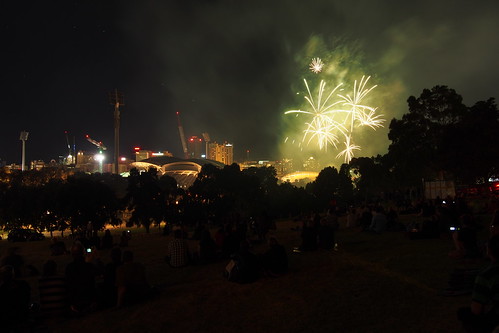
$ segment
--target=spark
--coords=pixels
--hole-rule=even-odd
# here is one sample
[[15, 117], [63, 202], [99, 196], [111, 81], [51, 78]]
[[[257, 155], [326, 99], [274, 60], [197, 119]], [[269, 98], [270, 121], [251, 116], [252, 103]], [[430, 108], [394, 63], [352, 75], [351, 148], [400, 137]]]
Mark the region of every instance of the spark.
[[347, 136], [345, 141], [344, 143], [346, 148], [342, 151], [336, 156], [338, 158], [344, 155], [344, 159], [345, 163], [348, 163], [354, 156], [353, 150], [359, 150], [362, 148], [359, 146], [351, 143], [351, 136]]
[[377, 128], [382, 127], [385, 120], [380, 114], [376, 114], [377, 108], [365, 104], [363, 101], [370, 92], [378, 86], [375, 85], [369, 88], [365, 88], [370, 78], [363, 76], [360, 81], [355, 80], [352, 94], [340, 94], [342, 85], [341, 83], [336, 86], [326, 95], [326, 82], [323, 80], [320, 82], [316, 98], [315, 99], [305, 78], [304, 81], [308, 94], [305, 99], [310, 107], [308, 110], [294, 110], [286, 111], [285, 114], [306, 115], [312, 117], [310, 121], [305, 122], [305, 127], [302, 142], [308, 145], [315, 141], [319, 149], [327, 151], [327, 147], [330, 145], [337, 149], [340, 142], [340, 138], [343, 138], [344, 149], [338, 153], [337, 158], [343, 156], [347, 164], [354, 156], [354, 150], [361, 150], [361, 147], [357, 145], [353, 142], [353, 133], [355, 128], [365, 126], [369, 127], [374, 130]]
[[307, 144], [308, 144], [316, 137], [320, 149], [327, 149], [328, 144], [332, 144], [335, 148], [338, 141], [337, 131], [341, 132], [345, 129], [342, 123], [336, 121], [333, 114], [335, 111], [334, 107], [343, 101], [336, 101], [330, 104], [329, 101], [333, 95], [341, 86], [341, 84], [336, 86], [324, 99], [324, 93], [326, 85], [326, 82], [322, 80], [319, 87], [318, 97], [315, 100], [305, 79], [304, 82], [308, 92], [308, 96], [304, 96], [311, 108], [311, 111], [301, 110], [291, 110], [284, 113], [287, 114], [295, 113], [297, 117], [300, 114], [305, 114], [312, 115], [312, 120], [306, 123], [307, 127], [304, 131], [304, 136], [302, 141], [305, 141], [308, 136], [309, 138]]
[[323, 68], [324, 64], [322, 60], [319, 58], [313, 58], [309, 66], [309, 69], [316, 74], [321, 72]]

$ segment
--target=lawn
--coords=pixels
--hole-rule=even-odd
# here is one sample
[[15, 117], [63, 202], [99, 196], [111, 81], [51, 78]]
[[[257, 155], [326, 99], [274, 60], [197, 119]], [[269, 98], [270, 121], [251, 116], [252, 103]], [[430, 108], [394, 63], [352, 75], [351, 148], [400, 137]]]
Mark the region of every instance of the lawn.
[[[365, 234], [356, 229], [342, 229], [337, 233], [338, 251], [321, 251], [306, 253], [292, 253], [292, 248], [300, 243], [299, 232], [292, 229], [298, 225], [296, 221], [278, 221], [276, 230], [272, 232], [289, 251], [290, 273], [278, 278], [263, 278], [252, 284], [242, 285], [228, 282], [221, 276], [227, 261], [206, 265], [191, 266], [178, 269], [171, 268], [163, 261], [169, 237], [165, 237], [155, 228], [149, 235], [138, 229], [132, 229], [134, 235], [128, 248], [135, 253], [135, 260], [146, 265], [149, 281], [161, 290], [160, 296], [141, 304], [117, 309], [102, 310], [78, 319], [66, 320], [53, 327], [53, 332], [163, 332], [394, 332], [463, 332], [455, 315], [457, 308], [470, 304], [470, 295], [446, 297], [439, 294], [446, 287], [451, 272], [458, 267], [478, 267], [486, 265], [486, 261], [474, 263], [456, 261], [448, 258], [447, 254], [453, 247], [451, 239], [409, 240], [403, 232], [388, 232], [381, 235]], [[40, 269], [43, 262], [49, 258], [49, 240], [30, 243], [16, 243], [27, 264], [31, 264]], [[69, 256], [55, 257], [61, 273], [70, 260]], [[36, 301], [36, 278], [27, 278], [33, 289], [33, 297]], [[0, 244], [1, 252], [13, 245], [4, 240]], [[266, 245], [262, 244], [253, 248], [255, 253], [264, 252]], [[109, 262], [109, 251], [103, 251], [101, 255], [104, 262]]]

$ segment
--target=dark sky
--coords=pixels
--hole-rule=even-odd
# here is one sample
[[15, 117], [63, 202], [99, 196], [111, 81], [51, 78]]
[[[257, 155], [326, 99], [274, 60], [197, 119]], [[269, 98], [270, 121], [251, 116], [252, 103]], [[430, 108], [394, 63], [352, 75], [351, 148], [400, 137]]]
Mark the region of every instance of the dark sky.
[[[0, 158], [10, 163], [21, 163], [20, 130], [31, 132], [27, 144], [27, 160], [39, 159], [48, 160], [67, 153], [65, 130], [75, 137], [78, 150], [96, 150], [84, 137], [85, 133], [108, 146], [111, 157], [114, 143], [113, 109], [108, 100], [108, 93], [116, 88], [125, 94], [125, 105], [122, 109], [120, 152], [128, 156], [136, 145], [153, 150], [169, 150], [176, 156], [182, 152], [175, 114], [180, 111], [186, 137], [208, 132], [213, 140], [234, 142], [236, 158], [243, 158], [247, 148], [254, 159], [278, 159], [288, 130], [284, 111], [301, 107], [302, 101], [296, 94], [304, 89], [302, 78], [311, 76], [307, 69], [311, 58], [317, 56], [337, 64], [337, 70], [324, 78], [336, 80], [361, 73], [372, 76], [371, 83], [378, 85], [376, 105], [387, 120], [407, 112], [406, 99], [438, 84], [449, 86], [462, 95], [467, 106], [498, 95], [497, 79], [499, 75], [499, 1], [429, 0], [407, 3], [403, 1], [339, 1], [327, 0], [305, 1], [266, 0], [90, 1], [4, 1], [0, 6], [1, 45], [0, 106]], [[386, 153], [388, 144], [386, 127], [369, 136], [365, 154]]]

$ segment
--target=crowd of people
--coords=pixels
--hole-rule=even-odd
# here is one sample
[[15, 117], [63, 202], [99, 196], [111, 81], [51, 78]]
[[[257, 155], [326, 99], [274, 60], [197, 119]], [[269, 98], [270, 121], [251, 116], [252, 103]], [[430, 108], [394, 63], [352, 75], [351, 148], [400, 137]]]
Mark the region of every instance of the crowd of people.
[[[71, 256], [72, 261], [59, 271], [56, 261], [52, 258], [43, 263], [41, 274], [35, 267], [25, 264], [23, 256], [19, 254], [17, 247], [10, 247], [0, 260], [0, 321], [5, 332], [17, 332], [30, 331], [35, 327], [52, 324], [64, 318], [78, 317], [101, 308], [118, 307], [137, 302], [153, 295], [155, 291], [147, 282], [144, 266], [134, 261], [133, 251], [125, 250], [131, 237], [129, 231], [124, 231], [118, 243], [114, 243], [110, 231], [106, 230], [101, 240], [96, 233], [80, 235], [71, 240], [72, 243], [68, 251], [63, 240], [53, 237], [49, 246], [50, 256]], [[97, 251], [110, 249], [110, 263], [104, 264]], [[24, 278], [37, 278], [35, 289]], [[38, 293], [38, 302], [33, 304], [33, 296]]]
[[[44, 262], [40, 272], [26, 263], [16, 247], [9, 248], [0, 261], [0, 321], [9, 333], [28, 328], [28, 325], [51, 325], [61, 320], [74, 317], [80, 317], [100, 309], [125, 306], [143, 301], [158, 294], [159, 288], [149, 285], [145, 266], [135, 261], [133, 251], [128, 250], [131, 239], [130, 230], [124, 230], [116, 242], [109, 230], [105, 230], [101, 238], [96, 231], [87, 230], [83, 233], [64, 240], [56, 237], [52, 238], [48, 247], [49, 259]], [[172, 239], [165, 241], [165, 260], [168, 265], [175, 269], [190, 265], [199, 265], [229, 261], [235, 264], [229, 275], [225, 272], [227, 278], [231, 281], [241, 283], [253, 282], [263, 276], [276, 277], [286, 272], [288, 264], [286, 250], [274, 237], [270, 238], [268, 250], [257, 255], [252, 252], [252, 242], [248, 241], [250, 225], [239, 223], [227, 223], [213, 234], [205, 225], [201, 224], [195, 229], [191, 237], [185, 229], [179, 226], [173, 228]], [[267, 238], [267, 233], [260, 228], [252, 234], [255, 243], [260, 243]], [[56, 256], [71, 256], [71, 261], [64, 267], [58, 267]], [[109, 261], [105, 261], [100, 257], [103, 252], [109, 253]], [[31, 284], [26, 282], [26, 277], [35, 278], [37, 283]], [[187, 240], [197, 242], [197, 248], [191, 248]], [[37, 303], [33, 303], [33, 294], [38, 294]]]
[[[50, 256], [71, 256], [71, 261], [62, 269], [58, 269], [56, 261], [51, 258], [44, 263], [40, 273], [33, 267], [28, 269], [16, 248], [10, 248], [0, 260], [0, 321], [13, 330], [34, 321], [49, 325], [64, 318], [79, 317], [102, 308], [121, 307], [140, 302], [158, 294], [158, 289], [149, 284], [145, 266], [134, 260], [134, 253], [127, 248], [131, 240], [131, 232], [124, 230], [116, 242], [108, 229], [100, 239], [96, 231], [87, 232], [71, 240], [69, 248], [63, 240], [54, 237], [49, 246]], [[386, 211], [380, 206], [351, 207], [343, 213], [346, 223], [342, 227], [355, 228], [366, 233], [379, 234], [392, 230], [409, 234], [409, 239], [439, 238], [451, 240], [454, 248], [449, 254], [452, 261], [488, 257], [491, 265], [477, 276], [473, 290], [471, 306], [458, 310], [458, 317], [468, 332], [491, 332], [499, 323], [499, 212], [495, 213], [490, 225], [490, 237], [481, 243], [477, 235], [479, 227], [470, 211], [465, 209], [458, 211], [446, 205], [421, 203], [417, 223], [401, 226], [396, 212], [392, 209]], [[175, 270], [190, 265], [203, 265], [219, 262], [226, 264], [223, 274], [228, 281], [239, 283], [252, 283], [264, 277], [280, 277], [288, 271], [288, 252], [275, 236], [267, 235], [272, 226], [267, 216], [261, 216], [259, 220], [260, 225], [251, 222], [231, 221], [212, 231], [204, 224], [198, 224], [191, 234], [181, 226], [173, 227], [171, 240], [165, 241], [165, 263]], [[301, 224], [297, 229], [302, 242], [293, 252], [305, 252], [321, 250], [334, 251], [337, 247], [336, 235], [340, 227], [338, 210], [330, 209], [324, 214], [315, 213], [300, 218]], [[37, 276], [39, 302], [38, 307], [32, 305], [32, 288], [23, 278], [23, 274]], [[108, 263], [104, 263], [97, 252], [107, 250], [109, 255]], [[254, 252], [254, 244], [268, 243], [264, 251]], [[193, 248], [192, 241], [196, 241], [197, 246]], [[451, 236], [446, 239], [442, 234]]]

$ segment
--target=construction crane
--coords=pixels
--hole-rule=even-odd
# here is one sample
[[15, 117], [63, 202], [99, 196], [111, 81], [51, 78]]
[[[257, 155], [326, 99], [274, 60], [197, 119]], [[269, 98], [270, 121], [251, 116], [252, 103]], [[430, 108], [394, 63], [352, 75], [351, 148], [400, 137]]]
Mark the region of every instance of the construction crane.
[[102, 173], [103, 171], [103, 162], [105, 157], [103, 153], [103, 151], [107, 149], [101, 142], [94, 140], [87, 134], [85, 136], [87, 140], [88, 141], [93, 144], [98, 148], [98, 153], [94, 156], [94, 160], [98, 162], [99, 168], [99, 172]]
[[87, 140], [88, 141], [96, 146], [97, 146], [98, 149], [101, 154], [103, 152], [101, 151], [107, 150], [107, 147], [104, 146], [103, 143], [95, 140], [93, 140], [88, 134], [84, 136]]
[[69, 135], [68, 137], [69, 132], [68, 131], [64, 131], [66, 139], [68, 150], [68, 154], [66, 160], [67, 165], [72, 165], [76, 164], [75, 147], [74, 140], [74, 136], [73, 139], [73, 147], [72, 149], [69, 139]]
[[179, 113], [178, 110], [176, 113], [177, 117], [179, 133], [182, 145], [184, 156], [187, 160], [189, 157], [189, 155], [187, 146], [186, 142], [183, 128], [181, 124]]

